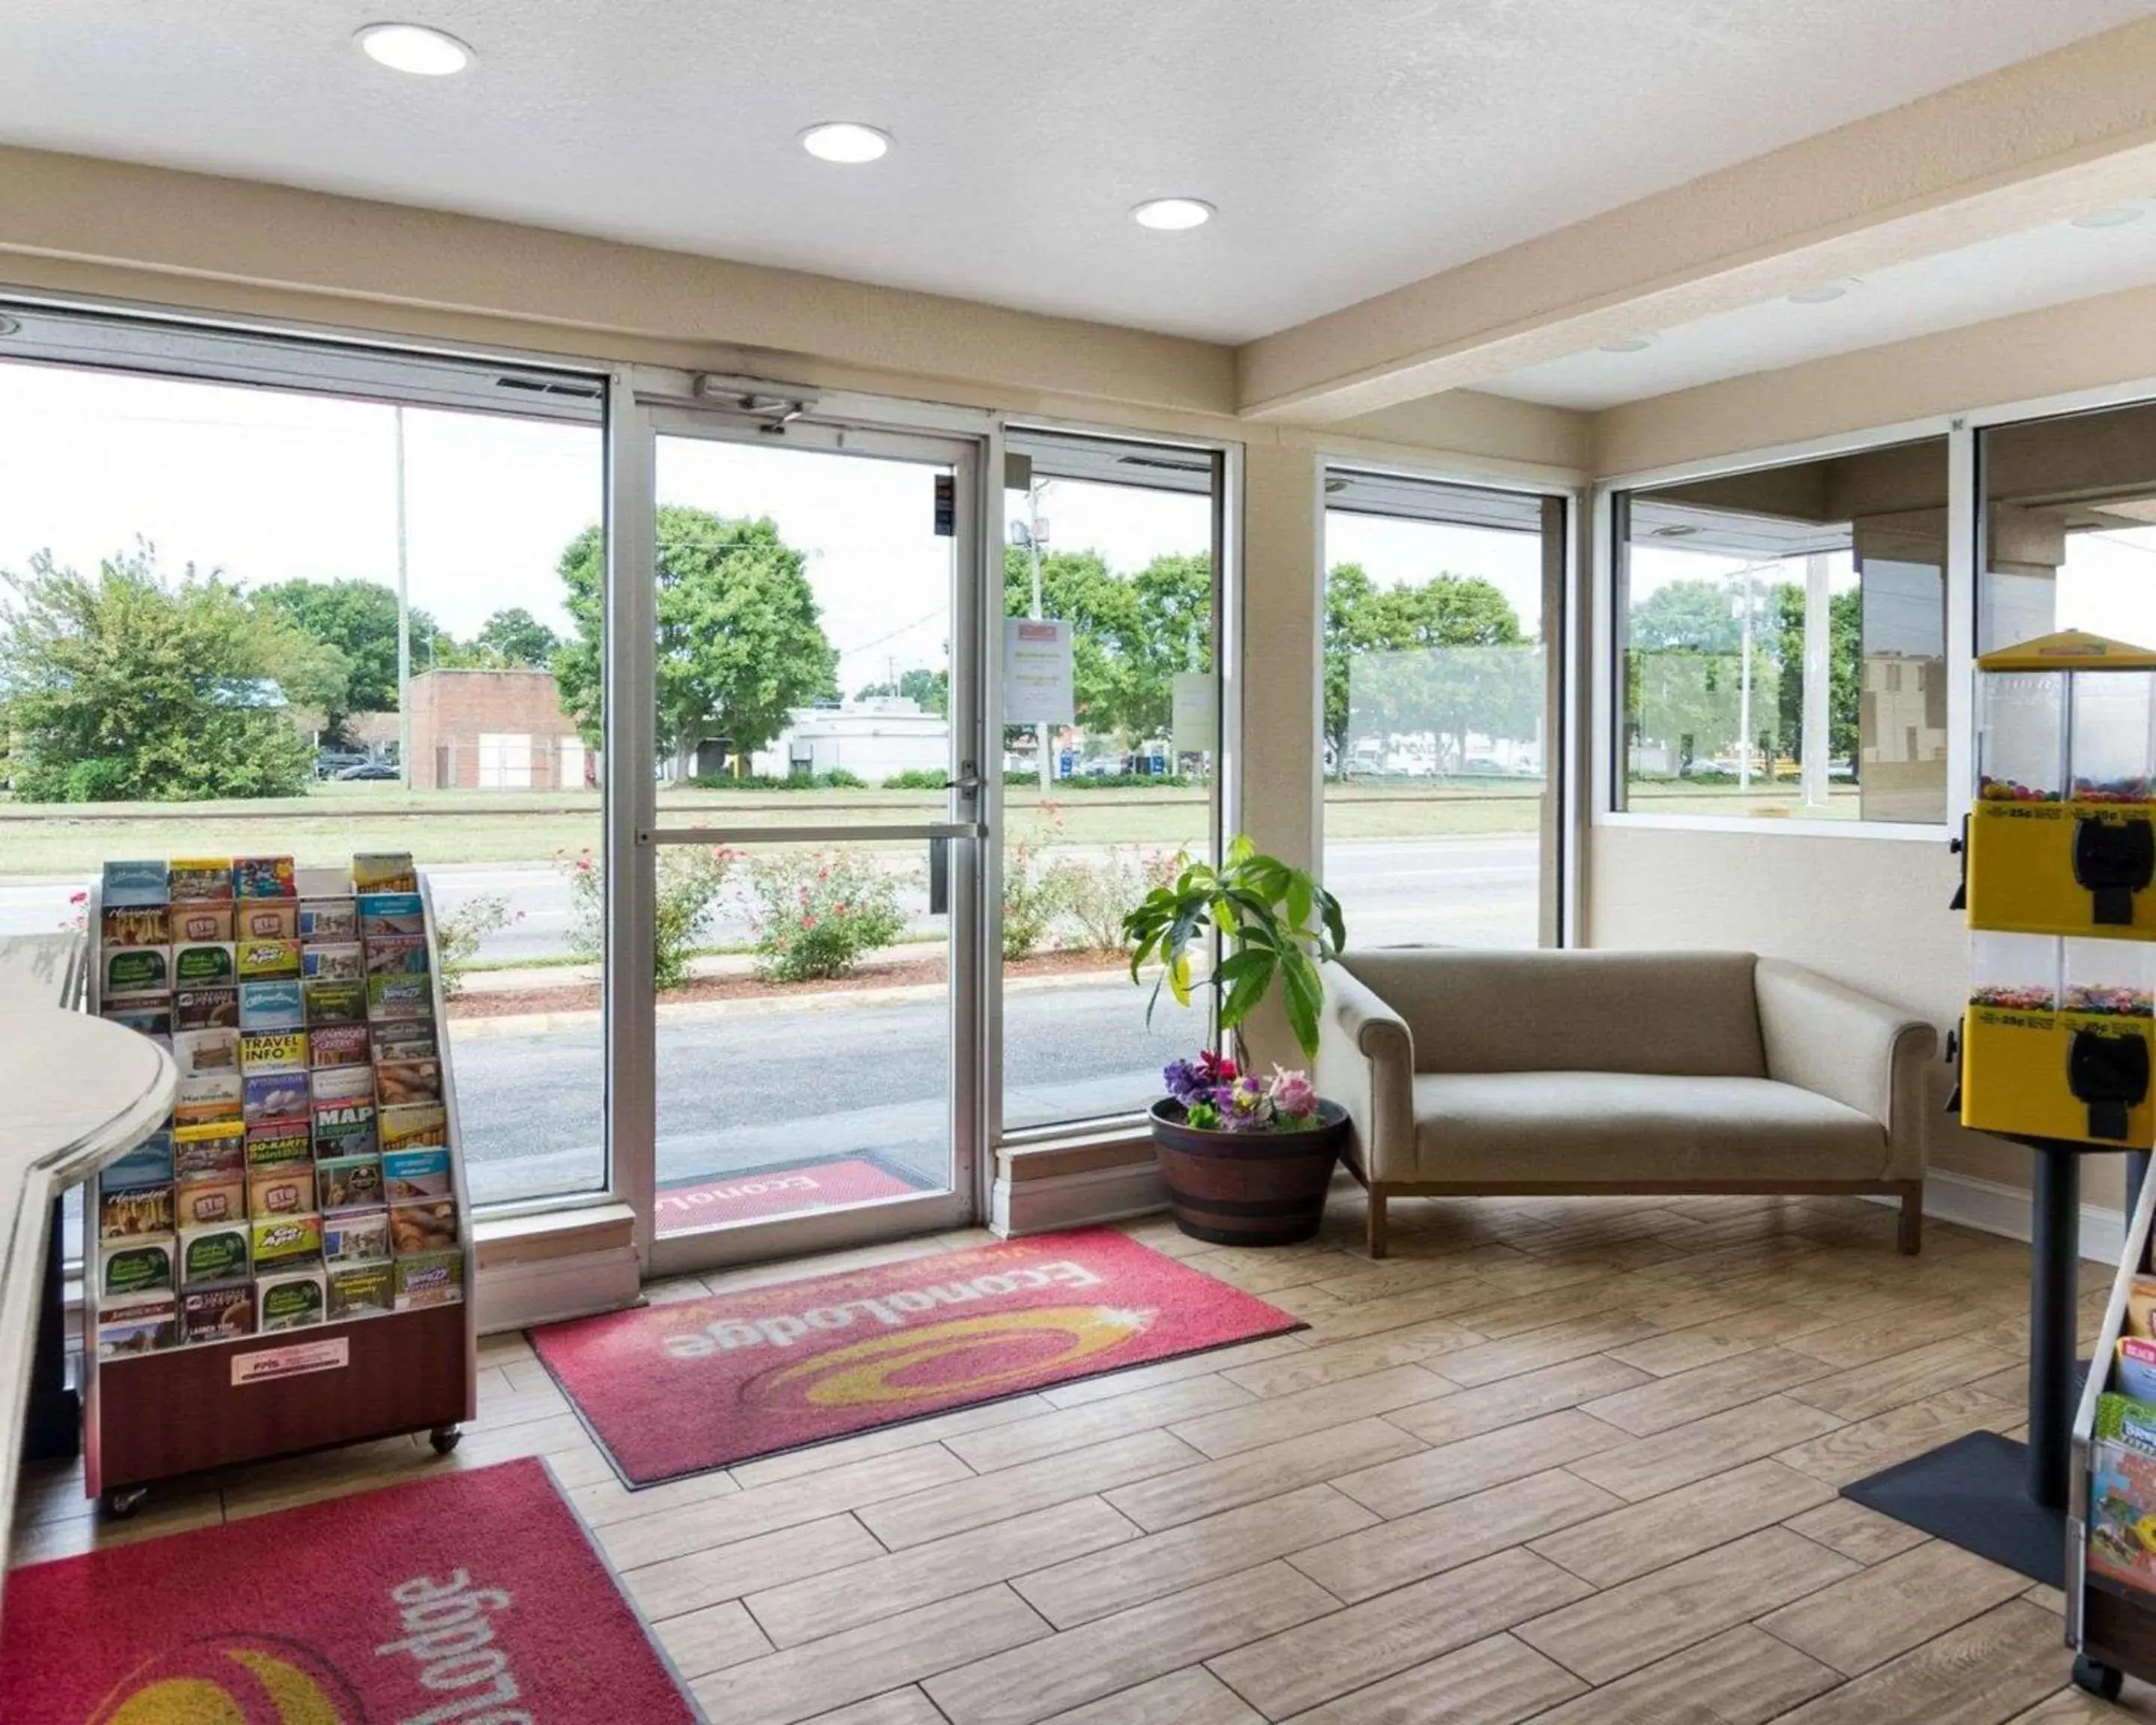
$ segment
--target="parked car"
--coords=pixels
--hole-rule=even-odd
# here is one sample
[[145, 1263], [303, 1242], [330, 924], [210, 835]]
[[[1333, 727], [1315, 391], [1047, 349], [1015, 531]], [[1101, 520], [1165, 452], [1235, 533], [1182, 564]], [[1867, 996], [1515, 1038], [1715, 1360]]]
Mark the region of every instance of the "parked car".
[[371, 763], [372, 757], [363, 752], [324, 750], [318, 752], [315, 764], [315, 775], [318, 780], [340, 776], [348, 768]]
[[391, 781], [398, 779], [401, 776], [398, 768], [390, 762], [367, 760], [338, 771], [334, 776], [338, 781]]

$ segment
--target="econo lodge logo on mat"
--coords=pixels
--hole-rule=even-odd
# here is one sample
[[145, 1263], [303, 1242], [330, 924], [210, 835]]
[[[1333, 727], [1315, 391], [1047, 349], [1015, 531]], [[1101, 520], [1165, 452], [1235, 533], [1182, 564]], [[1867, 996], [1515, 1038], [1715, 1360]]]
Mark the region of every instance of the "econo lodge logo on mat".
[[744, 1396], [769, 1399], [793, 1395], [817, 1407], [835, 1408], [907, 1402], [958, 1393], [981, 1393], [1066, 1367], [1124, 1344], [1143, 1330], [1153, 1314], [1107, 1307], [1068, 1307], [1026, 1309], [954, 1320], [831, 1348], [763, 1374], [744, 1385]]
[[360, 1725], [366, 1717], [353, 1688], [316, 1649], [279, 1637], [208, 1637], [153, 1656], [124, 1680], [93, 1716], [88, 1725]]

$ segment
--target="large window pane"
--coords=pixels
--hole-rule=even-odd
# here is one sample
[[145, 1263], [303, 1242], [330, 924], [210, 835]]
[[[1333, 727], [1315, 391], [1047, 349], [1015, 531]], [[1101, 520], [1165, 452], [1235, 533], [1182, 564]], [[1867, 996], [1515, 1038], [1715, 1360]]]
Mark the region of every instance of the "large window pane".
[[1939, 438], [1802, 464], [1623, 493], [1616, 499], [1618, 658], [1621, 674], [1620, 806], [1641, 813], [1934, 823], [1945, 819], [1947, 728], [1945, 638], [1946, 444]]
[[1562, 536], [1563, 509], [1540, 498], [1336, 469], [1327, 477], [1323, 676], [1324, 878], [1342, 903], [1352, 945], [1536, 946], [1543, 931], [1543, 822], [1552, 752], [1546, 733], [1548, 623], [1543, 614], [1551, 532]]
[[1160, 1067], [1204, 1044], [1204, 1016], [1163, 997], [1148, 1023], [1146, 995], [1131, 983], [1119, 933], [1122, 915], [1184, 861], [1211, 855], [1217, 742], [1214, 460], [1203, 452], [1027, 434], [1010, 441], [1030, 462], [1030, 485], [1006, 491], [1005, 616], [1067, 620], [1073, 635], [1075, 723], [1004, 729], [1003, 1127], [1011, 1132], [1137, 1111], [1158, 1096]]
[[[576, 856], [599, 847], [598, 691], [557, 680], [557, 652], [579, 639], [561, 567], [574, 546], [597, 542], [603, 457], [595, 407], [587, 424], [65, 367], [0, 363], [0, 692], [9, 702], [8, 796], [0, 803], [0, 934], [54, 927], [76, 914], [69, 899], [102, 859], [292, 853], [302, 865], [344, 866], [357, 850], [409, 850], [428, 876], [456, 970], [449, 1029], [470, 1193], [480, 1204], [586, 1192], [605, 1185], [597, 947], [578, 947], [569, 873]], [[399, 566], [408, 598], [409, 682], [398, 675]], [[412, 754], [406, 783], [400, 702], [408, 715]]]
[[2156, 645], [2156, 404], [1994, 428], [1981, 434], [1984, 557], [1978, 598], [1979, 651], [1989, 651], [2061, 629], [2081, 629], [2143, 645]]

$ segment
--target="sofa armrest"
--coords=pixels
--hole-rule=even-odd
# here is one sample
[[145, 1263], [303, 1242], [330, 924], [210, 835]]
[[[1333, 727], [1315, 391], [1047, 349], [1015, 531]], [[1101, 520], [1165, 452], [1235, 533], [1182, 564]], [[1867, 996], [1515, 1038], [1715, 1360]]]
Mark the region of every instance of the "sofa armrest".
[[1928, 1066], [1938, 1053], [1938, 1033], [1930, 1024], [1796, 964], [1762, 957], [1756, 965], [1755, 988], [1768, 1077], [1830, 1097], [1879, 1122], [1887, 1130], [1887, 1179], [1921, 1180], [1926, 1170], [1929, 1129]]
[[1342, 1104], [1352, 1119], [1355, 1157], [1367, 1180], [1414, 1177], [1415, 1128], [1413, 1098], [1414, 1052], [1412, 1035], [1405, 1021], [1364, 983], [1336, 963], [1322, 967], [1325, 998], [1320, 1015], [1320, 1038], [1313, 1077], [1321, 1096]]

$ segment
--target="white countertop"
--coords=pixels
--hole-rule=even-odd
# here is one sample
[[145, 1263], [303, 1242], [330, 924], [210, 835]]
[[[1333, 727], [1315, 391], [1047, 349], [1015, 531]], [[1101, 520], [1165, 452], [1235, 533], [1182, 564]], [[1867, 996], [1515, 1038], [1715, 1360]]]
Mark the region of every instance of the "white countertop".
[[51, 1203], [69, 1188], [81, 1183], [157, 1131], [170, 1111], [177, 1076], [172, 1057], [151, 1040], [121, 1026], [54, 1005], [27, 1005], [17, 991], [0, 996], [0, 1561], [8, 1550], [39, 1307]]

